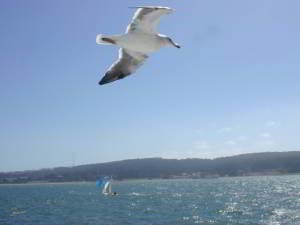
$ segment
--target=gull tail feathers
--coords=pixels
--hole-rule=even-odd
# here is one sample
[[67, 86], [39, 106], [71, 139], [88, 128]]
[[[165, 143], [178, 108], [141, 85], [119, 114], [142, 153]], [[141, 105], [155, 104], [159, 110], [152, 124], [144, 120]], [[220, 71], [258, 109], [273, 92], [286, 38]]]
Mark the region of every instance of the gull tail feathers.
[[110, 44], [116, 44], [116, 42], [113, 38], [109, 36], [105, 36], [101, 34], [98, 34], [96, 37], [96, 43], [99, 44], [109, 45]]

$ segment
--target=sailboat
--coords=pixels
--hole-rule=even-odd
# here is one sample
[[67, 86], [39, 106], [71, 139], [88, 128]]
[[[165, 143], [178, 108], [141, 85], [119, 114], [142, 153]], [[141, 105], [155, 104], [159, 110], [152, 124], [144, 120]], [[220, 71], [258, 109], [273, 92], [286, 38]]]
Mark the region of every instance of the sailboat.
[[117, 193], [116, 192], [112, 192], [112, 177], [109, 177], [107, 176], [102, 179], [96, 181], [96, 186], [100, 188], [103, 187], [102, 192], [102, 194], [107, 195], [117, 195]]
[[104, 195], [111, 195], [112, 193], [112, 187], [111, 180], [109, 180], [105, 182], [102, 192]]

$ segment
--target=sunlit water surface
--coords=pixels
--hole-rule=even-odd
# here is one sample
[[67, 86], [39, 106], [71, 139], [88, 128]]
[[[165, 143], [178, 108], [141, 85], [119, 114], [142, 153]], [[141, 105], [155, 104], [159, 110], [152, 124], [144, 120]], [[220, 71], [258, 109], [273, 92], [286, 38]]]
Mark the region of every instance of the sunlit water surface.
[[155, 180], [133, 181], [114, 182], [113, 189], [118, 192], [120, 196], [103, 196], [93, 183], [40, 184], [14, 185], [0, 185], [0, 225], [7, 225], [124, 225], [128, 224], [133, 225], [176, 225], [203, 224], [234, 225], [241, 224], [300, 225], [300, 175], [292, 176], [250, 177], [189, 180]]

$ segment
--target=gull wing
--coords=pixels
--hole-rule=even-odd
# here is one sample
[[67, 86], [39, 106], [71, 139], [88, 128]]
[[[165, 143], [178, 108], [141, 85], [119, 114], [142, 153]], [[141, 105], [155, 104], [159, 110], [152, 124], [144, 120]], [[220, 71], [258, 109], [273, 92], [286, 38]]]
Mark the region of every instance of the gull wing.
[[156, 28], [159, 22], [162, 15], [170, 14], [173, 10], [173, 9], [166, 7], [161, 7], [157, 6], [159, 7], [131, 7], [133, 8], [137, 8], [137, 9], [133, 17], [132, 21], [128, 26], [126, 30], [126, 33], [138, 32], [147, 33], [156, 33]]
[[118, 60], [113, 63], [107, 71], [104, 76], [99, 83], [101, 85], [115, 81], [119, 79], [121, 79], [135, 72], [144, 62], [148, 57], [147, 55], [138, 52], [127, 50], [129, 49], [120, 48], [119, 52], [119, 56]]

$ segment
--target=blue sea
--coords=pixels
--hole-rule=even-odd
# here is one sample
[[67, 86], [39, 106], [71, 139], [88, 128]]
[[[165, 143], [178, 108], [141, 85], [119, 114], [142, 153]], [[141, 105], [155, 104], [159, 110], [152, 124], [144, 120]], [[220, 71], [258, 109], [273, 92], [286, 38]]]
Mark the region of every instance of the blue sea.
[[158, 180], [123, 181], [113, 183], [113, 191], [117, 191], [121, 195], [115, 196], [104, 196], [94, 183], [35, 184], [7, 185], [0, 185], [0, 225], [128, 225], [188, 225], [193, 224], [244, 225], [248, 224], [257, 225], [300, 225], [300, 175], [292, 176], [268, 176], [206, 179]]

